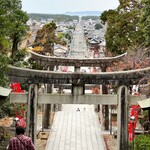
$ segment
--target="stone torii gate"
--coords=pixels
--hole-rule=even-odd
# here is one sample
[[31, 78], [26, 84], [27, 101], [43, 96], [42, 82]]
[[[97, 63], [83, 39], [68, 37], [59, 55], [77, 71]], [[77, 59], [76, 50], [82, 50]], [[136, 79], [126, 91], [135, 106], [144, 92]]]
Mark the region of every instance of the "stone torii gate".
[[[118, 149], [120, 150], [122, 149], [127, 150], [128, 142], [128, 105], [133, 104], [137, 104], [136, 101], [146, 97], [141, 96], [137, 97], [132, 96], [128, 95], [128, 91], [127, 86], [135, 84], [142, 78], [147, 74], [150, 73], [150, 67], [144, 69], [140, 69], [128, 71], [108, 72], [100, 72], [91, 74], [89, 73], [82, 73], [78, 72], [72, 73], [73, 72], [65, 73], [67, 72], [61, 73], [60, 72], [37, 70], [27, 69], [10, 66], [8, 72], [9, 80], [12, 82], [29, 83], [29, 89], [28, 93], [19, 94], [11, 93], [10, 98], [11, 102], [16, 103], [28, 102], [27, 127], [27, 132], [32, 138], [35, 143], [36, 136], [36, 116], [37, 104], [77, 104], [96, 104], [109, 105], [118, 104], [118, 117], [117, 121], [118, 133]], [[118, 92], [118, 94], [114, 95], [108, 95], [110, 94], [102, 95], [95, 95], [85, 94], [84, 89], [84, 84], [116, 84], [120, 85]], [[41, 94], [38, 93], [38, 83], [63, 84], [72, 84], [72, 94], [51, 94], [47, 93]]]
[[[73, 59], [61, 57], [57, 58], [52, 56], [46, 56], [38, 54], [32, 51], [30, 51], [31, 59], [32, 59], [44, 69], [47, 70], [49, 70], [50, 67], [52, 72], [54, 68], [54, 67], [63, 66], [74, 66], [74, 72], [78, 73], [79, 72], [81, 67], [99, 67], [101, 70], [101, 72], [106, 72], [107, 67], [109, 67], [115, 62], [117, 62], [121, 60], [125, 57], [127, 53], [122, 54], [114, 57], [94, 58], [75, 58]], [[101, 120], [102, 124], [101, 127], [106, 130], [110, 129], [109, 128], [109, 109], [108, 105], [102, 105], [101, 110]], [[101, 89], [101, 93], [104, 94], [108, 94], [108, 90], [106, 86], [103, 84], [102, 83]], [[47, 118], [45, 121], [49, 119], [47, 117], [46, 115], [44, 118]], [[84, 83], [82, 88], [84, 89], [85, 87]], [[63, 87], [63, 85], [60, 86]], [[98, 109], [99, 112], [100, 109]], [[48, 111], [47, 109], [46, 113]], [[51, 91], [50, 89], [49, 91]], [[46, 106], [48, 106], [47, 104]], [[99, 106], [101, 105], [97, 105]], [[97, 107], [99, 108], [101, 107]], [[73, 87], [73, 84], [72, 85]]]

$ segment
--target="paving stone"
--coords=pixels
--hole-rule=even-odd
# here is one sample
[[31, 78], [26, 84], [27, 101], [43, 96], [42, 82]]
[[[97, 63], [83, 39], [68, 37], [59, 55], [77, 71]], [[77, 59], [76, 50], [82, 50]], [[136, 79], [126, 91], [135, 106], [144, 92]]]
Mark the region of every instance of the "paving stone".
[[[53, 126], [52, 128], [53, 130], [48, 139], [48, 144], [47, 142], [46, 150], [104, 150], [104, 143], [101, 134], [100, 126], [98, 121], [98, 117], [96, 113], [94, 111], [94, 106], [92, 105], [63, 105], [62, 107], [62, 111], [57, 112], [55, 117]], [[75, 110], [79, 107], [81, 111], [84, 108], [86, 108], [86, 111], [82, 111], [78, 112]]]

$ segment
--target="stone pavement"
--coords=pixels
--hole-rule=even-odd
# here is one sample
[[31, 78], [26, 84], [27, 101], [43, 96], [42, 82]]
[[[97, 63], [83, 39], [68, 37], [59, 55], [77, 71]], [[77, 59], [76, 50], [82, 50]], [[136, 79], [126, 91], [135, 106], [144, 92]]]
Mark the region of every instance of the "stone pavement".
[[[94, 106], [92, 105], [63, 105], [62, 110], [62, 111], [56, 113], [54, 121], [49, 138], [48, 139], [46, 147], [46, 150], [105, 150], [105, 145], [102, 137], [99, 123], [97, 114], [94, 111]], [[76, 111], [79, 107], [80, 111]]]

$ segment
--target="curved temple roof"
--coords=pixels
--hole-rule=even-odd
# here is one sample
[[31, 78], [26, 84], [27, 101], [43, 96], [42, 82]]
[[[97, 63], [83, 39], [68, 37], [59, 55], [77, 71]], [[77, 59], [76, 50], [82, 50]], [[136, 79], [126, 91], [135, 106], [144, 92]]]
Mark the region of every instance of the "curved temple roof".
[[127, 53], [125, 53], [121, 55], [113, 57], [97, 58], [71, 58], [57, 57], [47, 56], [36, 53], [32, 51], [29, 51], [31, 55], [31, 59], [32, 58], [36, 61], [40, 63], [42, 65], [46, 65], [48, 64], [54, 66], [52, 65], [57, 66], [86, 66], [88, 67], [93, 66], [97, 67], [99, 66], [104, 65], [108, 66], [107, 65], [113, 62], [119, 61], [121, 59], [125, 56], [126, 56]]
[[11, 66], [9, 66], [9, 70], [7, 74], [9, 76], [9, 80], [12, 82], [31, 83], [45, 83], [64, 84], [69, 84], [73, 83], [78, 84], [106, 84], [107, 82], [120, 81], [127, 84], [137, 82], [144, 77], [145, 77], [146, 74], [150, 73], [150, 67], [142, 69], [132, 70], [127, 71], [107, 72], [89, 73], [83, 73], [63, 72], [57, 72], [51, 71], [37, 70], [22, 68]]

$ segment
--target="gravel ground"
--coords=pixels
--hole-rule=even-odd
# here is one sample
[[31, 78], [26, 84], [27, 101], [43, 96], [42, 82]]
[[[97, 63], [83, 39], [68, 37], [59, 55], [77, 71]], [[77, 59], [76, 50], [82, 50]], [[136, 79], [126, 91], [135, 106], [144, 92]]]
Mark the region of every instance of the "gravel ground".
[[106, 134], [103, 135], [106, 146], [107, 150], [117, 150], [117, 139], [115, 139], [112, 135]]
[[45, 140], [37, 139], [36, 144], [36, 149], [41, 150], [45, 150], [47, 140]]

